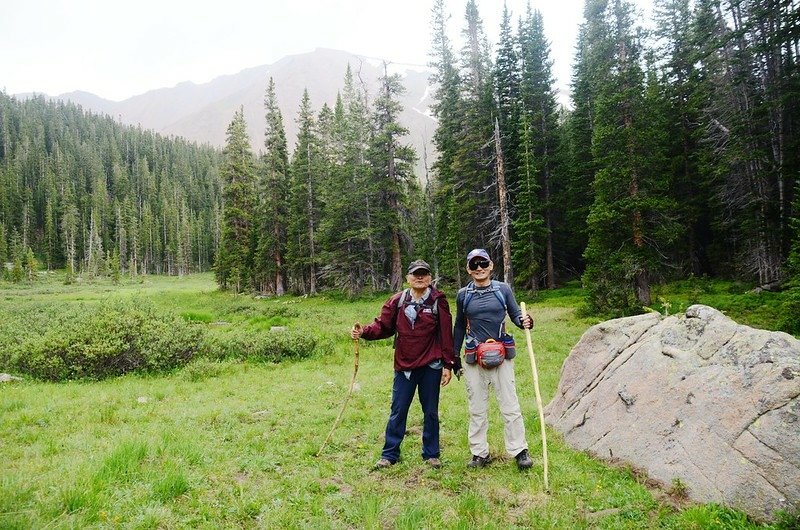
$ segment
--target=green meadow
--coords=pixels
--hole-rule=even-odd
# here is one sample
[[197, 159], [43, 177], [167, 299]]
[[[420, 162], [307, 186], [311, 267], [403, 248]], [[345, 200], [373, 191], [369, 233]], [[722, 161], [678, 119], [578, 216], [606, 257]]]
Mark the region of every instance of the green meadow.
[[[0, 315], [24, 314], [33, 308], [49, 308], [53, 314], [98, 310], [115, 301], [150, 304], [223, 339], [231, 329], [268, 333], [275, 325], [317, 338], [309, 357], [276, 362], [200, 356], [185, 366], [165, 372], [55, 383], [26, 380], [0, 384], [0, 528], [498, 528], [796, 528], [797, 520], [787, 517], [771, 526], [760, 525], [740, 513], [716, 505], [692, 505], [682, 498], [680, 483], [657, 486], [629, 467], [607, 464], [566, 446], [555, 431], [548, 430], [550, 492], [543, 490], [542, 449], [531, 368], [524, 349], [524, 335], [518, 330], [517, 386], [535, 467], [522, 474], [502, 450], [502, 420], [493, 404], [489, 439], [496, 461], [483, 470], [467, 470], [467, 408], [464, 384], [456, 379], [441, 392], [442, 469], [430, 469], [421, 461], [421, 414], [417, 402], [412, 407], [401, 462], [386, 471], [370, 470], [379, 455], [391, 397], [392, 361], [391, 341], [361, 342], [357, 384], [341, 422], [321, 456], [316, 455], [346, 397], [353, 371], [354, 345], [347, 332], [354, 321], [368, 322], [376, 315], [387, 294], [350, 300], [340, 296], [257, 298], [219, 292], [210, 273], [179, 278], [146, 277], [142, 280], [65, 285], [56, 274], [27, 285], [0, 284]], [[544, 403], [549, 402], [557, 388], [562, 363], [583, 332], [598, 320], [577, 317], [582, 294], [577, 285], [523, 299], [536, 319], [533, 340]], [[718, 306], [742, 322], [766, 328], [779, 312], [777, 295], [740, 292], [731, 283], [664, 287], [653, 310], [677, 313], [696, 300]], [[37, 333], [36, 327], [50, 324], [34, 320], [16, 334]]]

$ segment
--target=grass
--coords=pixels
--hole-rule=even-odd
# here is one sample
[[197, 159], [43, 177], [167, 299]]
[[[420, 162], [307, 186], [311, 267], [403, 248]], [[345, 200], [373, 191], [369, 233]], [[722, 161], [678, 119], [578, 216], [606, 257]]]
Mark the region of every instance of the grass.
[[[65, 310], [73, 303], [90, 304], [113, 297], [141, 297], [209, 327], [252, 326], [261, 330], [277, 324], [318, 334], [327, 346], [309, 360], [277, 364], [220, 362], [198, 359], [184, 369], [162, 376], [126, 376], [101, 382], [52, 384], [27, 381], [0, 386], [0, 448], [5, 468], [0, 477], [0, 528], [531, 528], [758, 528], [741, 513], [713, 505], [685, 506], [648, 487], [645, 480], [628, 468], [611, 466], [568, 448], [554, 431], [548, 431], [551, 492], [543, 491], [540, 436], [530, 366], [523, 353], [516, 365], [518, 390], [535, 465], [531, 473], [518, 473], [512, 460], [502, 453], [502, 422], [496, 406], [491, 406], [489, 442], [497, 459], [488, 469], [467, 470], [467, 406], [463, 383], [455, 380], [441, 392], [442, 470], [429, 470], [421, 460], [421, 414], [417, 403], [412, 408], [401, 462], [382, 473], [369, 470], [380, 452], [391, 396], [392, 356], [390, 340], [361, 343], [358, 385], [337, 431], [321, 457], [315, 456], [345, 397], [352, 373], [353, 347], [347, 332], [354, 321], [369, 322], [377, 313], [385, 295], [350, 301], [335, 296], [267, 298], [236, 297], [216, 291], [211, 275], [195, 275], [180, 279], [149, 277], [143, 282], [62, 286], [55, 280], [28, 287], [0, 285], [0, 310], [12, 310], [30, 304], [53, 304]], [[533, 338], [544, 402], [550, 401], [556, 389], [561, 366], [571, 347], [594, 321], [574, 317], [580, 289], [573, 287], [558, 293], [541, 293], [528, 305], [537, 318]], [[517, 342], [524, 352], [524, 335], [517, 331]]]

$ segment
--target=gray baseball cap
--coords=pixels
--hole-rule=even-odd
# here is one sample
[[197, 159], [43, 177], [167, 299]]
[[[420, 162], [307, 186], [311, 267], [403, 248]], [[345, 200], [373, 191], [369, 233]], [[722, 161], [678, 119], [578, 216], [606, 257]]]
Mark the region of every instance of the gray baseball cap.
[[492, 261], [489, 255], [485, 249], [477, 248], [469, 252], [467, 256], [467, 264], [473, 259], [477, 257], [485, 258], [487, 260]]
[[428, 263], [423, 260], [415, 260], [410, 263], [407, 272], [408, 274], [412, 274], [416, 271], [424, 269], [430, 273], [431, 269]]

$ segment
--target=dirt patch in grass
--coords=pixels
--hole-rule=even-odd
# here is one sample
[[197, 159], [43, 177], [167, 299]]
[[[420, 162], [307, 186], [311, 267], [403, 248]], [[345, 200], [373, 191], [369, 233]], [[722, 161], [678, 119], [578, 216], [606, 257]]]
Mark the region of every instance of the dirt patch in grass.
[[647, 489], [658, 503], [676, 510], [682, 510], [694, 504], [683, 492], [650, 477], [645, 470], [636, 467], [618, 458], [602, 459], [612, 467], [630, 472], [636, 481]]

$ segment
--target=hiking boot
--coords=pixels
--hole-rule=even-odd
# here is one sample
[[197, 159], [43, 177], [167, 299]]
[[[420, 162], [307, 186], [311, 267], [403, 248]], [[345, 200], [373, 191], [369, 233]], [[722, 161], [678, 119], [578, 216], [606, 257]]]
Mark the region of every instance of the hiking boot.
[[523, 450], [515, 456], [518, 468], [521, 470], [528, 469], [533, 466], [533, 462], [529, 455], [528, 450]]
[[374, 464], [373, 468], [377, 470], [383, 469], [391, 467], [394, 463], [389, 460], [384, 458], [381, 458]]
[[473, 455], [472, 460], [468, 462], [467, 467], [474, 468], [479, 468], [487, 466], [491, 461], [491, 456], [484, 457]]
[[432, 468], [436, 469], [441, 468], [442, 464], [439, 458], [433, 457], [431, 458], [425, 459], [425, 462]]

